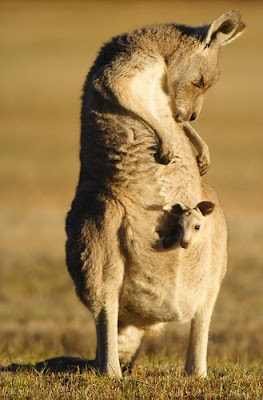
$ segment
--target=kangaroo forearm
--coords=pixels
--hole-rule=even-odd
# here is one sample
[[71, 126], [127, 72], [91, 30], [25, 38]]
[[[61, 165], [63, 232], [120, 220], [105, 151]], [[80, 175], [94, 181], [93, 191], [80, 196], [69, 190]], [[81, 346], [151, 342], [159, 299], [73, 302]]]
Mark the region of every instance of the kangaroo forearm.
[[204, 148], [207, 148], [207, 145], [205, 141], [201, 138], [197, 132], [189, 123], [185, 122], [183, 124], [183, 128], [185, 133], [191, 142], [195, 147], [199, 155], [200, 155], [204, 152]]
[[169, 124], [168, 119], [164, 117], [162, 123], [158, 121], [162, 119], [162, 116], [158, 116], [158, 119], [149, 112], [143, 103], [142, 103], [136, 99], [131, 100], [131, 96], [127, 92], [127, 96], [119, 98], [122, 105], [127, 111], [133, 113], [135, 117], [140, 119], [150, 127], [153, 131], [155, 135], [157, 140], [161, 143], [165, 142], [166, 138], [168, 138], [171, 134], [171, 130]]
[[169, 136], [171, 130], [169, 125], [174, 124], [174, 121], [171, 115], [170, 122], [168, 116], [163, 113], [159, 111], [157, 115], [149, 110], [149, 102], [147, 98], [141, 98], [136, 92], [133, 87], [132, 78], [128, 79], [123, 78], [116, 81], [112, 90], [114, 93], [114, 102], [119, 105], [123, 107], [127, 112], [134, 114], [135, 117], [140, 119], [150, 127], [154, 132], [159, 142], [164, 142], [167, 136]]
[[176, 128], [176, 124], [173, 118], [171, 109], [169, 104], [170, 100], [168, 96], [162, 88], [163, 77], [166, 72], [165, 68], [165, 64], [162, 57], [156, 54], [156, 60], [146, 58], [142, 59], [139, 65], [137, 60], [132, 57], [125, 66], [113, 65], [103, 71], [103, 75], [95, 82], [103, 96], [113, 103], [123, 108], [128, 112], [145, 122], [155, 133], [158, 140], [164, 142], [167, 137], [171, 137]]

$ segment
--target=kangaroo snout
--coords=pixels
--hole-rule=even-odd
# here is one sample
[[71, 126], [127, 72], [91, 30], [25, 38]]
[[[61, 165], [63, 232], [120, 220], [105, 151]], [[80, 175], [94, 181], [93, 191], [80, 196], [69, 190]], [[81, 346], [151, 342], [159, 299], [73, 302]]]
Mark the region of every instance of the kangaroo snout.
[[198, 116], [198, 113], [196, 112], [191, 113], [193, 114], [189, 114], [184, 111], [180, 111], [175, 114], [175, 119], [177, 122], [192, 121], [196, 120]]
[[187, 249], [190, 245], [190, 241], [181, 241], [181, 243], [180, 243], [182, 248]]
[[175, 116], [175, 120], [178, 122], [183, 122], [185, 120], [180, 113], [177, 113]]

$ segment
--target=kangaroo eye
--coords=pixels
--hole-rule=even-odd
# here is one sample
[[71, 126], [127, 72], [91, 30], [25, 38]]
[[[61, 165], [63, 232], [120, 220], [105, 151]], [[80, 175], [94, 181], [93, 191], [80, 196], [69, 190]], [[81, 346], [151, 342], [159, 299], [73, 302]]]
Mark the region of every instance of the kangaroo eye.
[[179, 230], [182, 230], [183, 227], [182, 224], [179, 224], [177, 225]]
[[200, 225], [196, 225], [194, 228], [195, 230], [199, 230], [200, 229]]
[[197, 82], [193, 82], [193, 85], [201, 89], [202, 88], [206, 87], [205, 86], [203, 75], [202, 75], [199, 81]]
[[205, 85], [203, 75], [202, 75], [199, 82], [199, 86], [203, 88]]

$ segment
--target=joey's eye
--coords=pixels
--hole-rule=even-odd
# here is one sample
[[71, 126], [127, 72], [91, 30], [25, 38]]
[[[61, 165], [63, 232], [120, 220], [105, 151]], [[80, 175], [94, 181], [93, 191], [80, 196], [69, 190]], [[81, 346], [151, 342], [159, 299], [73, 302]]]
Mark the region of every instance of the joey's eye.
[[193, 85], [199, 88], [204, 88], [205, 86], [203, 75], [202, 75], [199, 81], [197, 82], [193, 82]]
[[178, 223], [180, 224], [177, 225], [179, 230], [182, 230], [183, 227], [182, 224]]
[[200, 225], [196, 225], [194, 228], [195, 230], [199, 230], [200, 229]]

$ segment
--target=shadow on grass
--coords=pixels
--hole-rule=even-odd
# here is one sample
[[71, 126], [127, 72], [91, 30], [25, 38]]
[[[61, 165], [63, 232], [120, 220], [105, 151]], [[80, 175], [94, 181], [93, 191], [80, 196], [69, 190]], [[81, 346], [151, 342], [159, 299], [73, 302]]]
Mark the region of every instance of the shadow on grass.
[[77, 373], [87, 371], [91, 371], [98, 372], [98, 366], [96, 360], [90, 360], [74, 357], [60, 356], [62, 357], [57, 357], [45, 360], [34, 365], [32, 364], [11, 364], [7, 366], [0, 366], [0, 372], [13, 372], [13, 373], [21, 371], [31, 371], [35, 370], [39, 372], [51, 373], [70, 372], [75, 372]]

